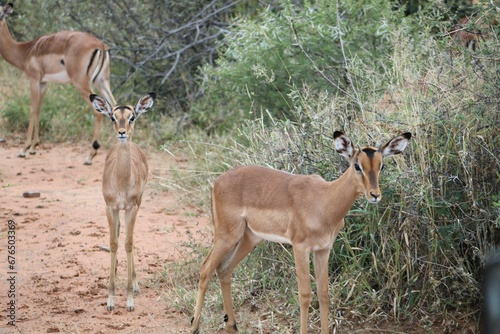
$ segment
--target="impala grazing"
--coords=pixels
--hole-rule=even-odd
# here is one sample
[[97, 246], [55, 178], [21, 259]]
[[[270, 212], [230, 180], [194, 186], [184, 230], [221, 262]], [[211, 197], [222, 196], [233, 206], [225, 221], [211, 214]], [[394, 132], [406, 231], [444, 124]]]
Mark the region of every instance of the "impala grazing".
[[[11, 35], [5, 20], [13, 11], [13, 3], [5, 4], [0, 1], [0, 54], [7, 62], [23, 71], [29, 79], [31, 95], [30, 117], [25, 144], [19, 153], [19, 157], [25, 157], [27, 149], [31, 155], [36, 153], [35, 148], [39, 143], [39, 126], [42, 102], [49, 82], [73, 84], [88, 103], [88, 96], [93, 93], [92, 86], [94, 84], [112, 105], [116, 104], [110, 88], [110, 63], [108, 47], [93, 35], [87, 33], [75, 31], [65, 31], [39, 37], [31, 41], [23, 42], [16, 42]], [[98, 141], [102, 125], [103, 115], [94, 112], [94, 131], [90, 151], [84, 164], [90, 165], [100, 146]]]
[[246, 166], [233, 169], [219, 176], [215, 182], [212, 193], [212, 209], [214, 229], [214, 239], [212, 249], [201, 265], [197, 300], [190, 333], [199, 333], [199, 325], [202, 308], [209, 282], [215, 269], [221, 285], [227, 333], [238, 333], [231, 295], [231, 275], [236, 265], [258, 244], [264, 240], [292, 245], [296, 268], [300, 307], [300, 334], [307, 334], [308, 310], [311, 297], [309, 253], [314, 252], [314, 267], [320, 311], [321, 333], [325, 334], [329, 332], [328, 262], [330, 251], [334, 241], [344, 224], [344, 218], [359, 195], [363, 194], [370, 203], [380, 203], [379, 175], [383, 165], [383, 158], [401, 153], [407, 145], [411, 137], [410, 133], [401, 134], [378, 148], [371, 147], [355, 148], [350, 139], [338, 131], [334, 133], [335, 150], [350, 161], [350, 166], [340, 178], [330, 183], [317, 175], [295, 175], [269, 168], [254, 166]]
[[127, 105], [120, 105], [113, 108], [107, 100], [94, 94], [90, 95], [90, 100], [96, 111], [109, 117], [113, 122], [118, 141], [110, 150], [106, 157], [103, 178], [102, 190], [106, 205], [106, 212], [110, 234], [110, 246], [111, 260], [108, 293], [107, 310], [112, 311], [115, 307], [115, 281], [117, 262], [117, 254], [120, 225], [119, 210], [125, 210], [124, 216], [126, 232], [125, 247], [127, 258], [128, 281], [127, 286], [127, 311], [134, 311], [134, 293], [139, 292], [134, 263], [133, 234], [137, 213], [140, 206], [143, 192], [148, 176], [148, 165], [146, 155], [140, 147], [130, 141], [133, 130], [134, 121], [142, 114], [148, 111], [152, 106], [156, 97], [156, 93], [149, 93], [141, 98], [135, 107]]

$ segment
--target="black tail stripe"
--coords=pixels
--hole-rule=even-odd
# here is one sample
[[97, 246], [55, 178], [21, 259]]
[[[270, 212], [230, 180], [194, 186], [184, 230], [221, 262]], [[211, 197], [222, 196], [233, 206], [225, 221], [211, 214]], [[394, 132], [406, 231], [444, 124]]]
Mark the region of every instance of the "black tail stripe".
[[92, 54], [90, 61], [87, 68], [87, 76], [91, 75], [90, 74], [89, 72], [96, 56], [99, 50], [97, 49], [95, 49]]
[[94, 78], [92, 83], [94, 83], [97, 78], [99, 78], [104, 67], [105, 63], [107, 57], [109, 57], [109, 51], [107, 50], [103, 50], [101, 65], [98, 72], [96, 74]]

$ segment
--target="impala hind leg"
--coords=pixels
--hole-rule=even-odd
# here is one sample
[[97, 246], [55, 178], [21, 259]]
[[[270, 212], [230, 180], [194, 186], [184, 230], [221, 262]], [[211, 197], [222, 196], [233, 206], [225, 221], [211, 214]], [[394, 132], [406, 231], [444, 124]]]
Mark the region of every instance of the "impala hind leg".
[[115, 307], [115, 281], [117, 266], [117, 254], [120, 222], [119, 219], [119, 210], [114, 210], [107, 206], [106, 209], [106, 213], [108, 221], [110, 237], [110, 273], [108, 289], [107, 311], [113, 311]]
[[228, 254], [234, 252], [234, 249], [239, 239], [235, 237], [234, 241], [224, 240], [215, 240], [211, 250], [206, 258], [202, 262], [200, 270], [200, 277], [198, 287], [198, 292], [196, 305], [194, 315], [191, 321], [192, 324], [190, 333], [195, 334], [199, 333], [199, 327], [201, 312], [210, 280], [214, 272]]
[[[109, 52], [106, 52], [105, 55], [106, 59], [106, 63], [105, 67], [102, 71], [101, 75], [95, 79], [94, 85], [100, 92], [105, 99], [110, 103], [112, 107], [116, 107], [116, 101], [111, 91], [110, 84]], [[94, 112], [94, 128], [90, 151], [89, 152], [84, 163], [86, 165], [92, 165], [92, 159], [97, 155], [97, 151], [100, 147], [99, 140], [102, 127], [103, 115], [100, 113], [95, 111], [92, 103], [90, 103], [91, 110]], [[85, 100], [88, 102], [89, 95], [93, 93], [89, 84], [88, 86], [77, 87], [77, 88]]]
[[86, 165], [92, 165], [92, 159], [97, 155], [97, 151], [100, 147], [99, 141], [100, 134], [102, 127], [102, 123], [104, 116], [102, 113], [95, 111], [93, 103], [89, 100], [89, 96], [94, 93], [91, 88], [90, 82], [82, 81], [82, 83], [74, 82], [75, 87], [90, 107], [94, 115], [94, 127], [92, 140], [90, 145], [90, 149], [84, 163]]
[[237, 264], [250, 253], [257, 244], [261, 242], [261, 239], [257, 238], [247, 227], [243, 237], [235, 247], [234, 251], [228, 254], [223, 260], [217, 268], [217, 273], [220, 283], [226, 315], [224, 319], [226, 322], [226, 331], [230, 334], [234, 334], [238, 332], [232, 299], [232, 273]]
[[[108, 65], [102, 74], [102, 75], [97, 78], [96, 79], [94, 83], [95, 87], [99, 90], [104, 98], [110, 103], [112, 107], [115, 107], [117, 103], [112, 93], [110, 85], [110, 69]], [[109, 58], [109, 55], [106, 56]]]
[[88, 90], [86, 89], [79, 90], [81, 94], [88, 102], [94, 115], [94, 127], [92, 140], [90, 145], [90, 149], [88, 154], [84, 163], [86, 165], [92, 165], [92, 159], [97, 155], [97, 151], [100, 147], [99, 139], [102, 127], [102, 124], [104, 116], [102, 113], [96, 111], [92, 103], [88, 99], [89, 95], [93, 93], [92, 92], [89, 87]]
[[134, 302], [134, 293], [138, 293], [139, 289], [136, 275], [134, 259], [133, 236], [134, 229], [136, 217], [137, 216], [138, 206], [134, 205], [131, 209], [125, 211], [126, 237], [125, 243], [125, 247], [127, 258], [127, 272], [128, 276], [127, 283], [127, 311], [132, 311], [135, 309]]

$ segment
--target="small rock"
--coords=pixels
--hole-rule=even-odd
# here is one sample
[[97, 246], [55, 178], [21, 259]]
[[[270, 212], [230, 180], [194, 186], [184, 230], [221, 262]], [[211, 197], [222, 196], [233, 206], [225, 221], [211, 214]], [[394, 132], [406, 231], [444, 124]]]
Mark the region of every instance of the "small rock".
[[33, 198], [40, 197], [40, 192], [36, 191], [27, 191], [23, 193], [23, 197], [28, 198]]

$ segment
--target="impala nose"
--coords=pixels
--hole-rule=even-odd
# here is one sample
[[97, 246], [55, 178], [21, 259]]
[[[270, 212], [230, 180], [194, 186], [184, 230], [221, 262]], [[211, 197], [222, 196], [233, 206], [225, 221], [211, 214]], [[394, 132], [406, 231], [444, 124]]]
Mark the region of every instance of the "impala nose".
[[117, 136], [120, 141], [124, 141], [127, 140], [127, 136], [126, 131], [125, 129], [121, 129], [117, 131], [118, 135]]
[[370, 194], [373, 198], [373, 202], [377, 202], [380, 201], [381, 195], [380, 193], [374, 194], [374, 193], [370, 191]]

